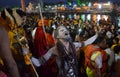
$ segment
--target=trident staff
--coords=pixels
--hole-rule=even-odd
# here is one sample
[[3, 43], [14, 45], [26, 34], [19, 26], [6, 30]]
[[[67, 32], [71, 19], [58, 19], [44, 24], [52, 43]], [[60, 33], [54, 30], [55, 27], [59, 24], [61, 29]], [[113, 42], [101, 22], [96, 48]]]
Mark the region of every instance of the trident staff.
[[[23, 55], [26, 56], [26, 57], [29, 61], [31, 65], [32, 69], [33, 67], [34, 74], [35, 72], [36, 77], [40, 77], [39, 76], [32, 62], [31, 61], [30, 57], [27, 55], [29, 51], [29, 46], [28, 48], [27, 39], [26, 41], [25, 37], [22, 37], [20, 39], [20, 35], [16, 32], [16, 38], [18, 41], [18, 42], [22, 47]], [[26, 42], [26, 44], [25, 45], [21, 43], [21, 41], [23, 38], [24, 38], [24, 39]], [[26, 52], [27, 52], [27, 53], [26, 54]]]

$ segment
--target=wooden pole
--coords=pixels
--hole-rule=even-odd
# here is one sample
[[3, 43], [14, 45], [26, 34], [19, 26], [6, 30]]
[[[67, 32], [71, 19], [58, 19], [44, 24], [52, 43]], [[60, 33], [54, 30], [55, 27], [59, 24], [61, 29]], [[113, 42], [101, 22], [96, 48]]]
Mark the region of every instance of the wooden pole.
[[22, 11], [26, 12], [25, 0], [21, 0], [21, 5]]
[[38, 5], [39, 15], [41, 19], [42, 23], [42, 27], [45, 34], [46, 35], [45, 27], [44, 26], [44, 21], [41, 8], [40, 4], [40, 0], [38, 0]]

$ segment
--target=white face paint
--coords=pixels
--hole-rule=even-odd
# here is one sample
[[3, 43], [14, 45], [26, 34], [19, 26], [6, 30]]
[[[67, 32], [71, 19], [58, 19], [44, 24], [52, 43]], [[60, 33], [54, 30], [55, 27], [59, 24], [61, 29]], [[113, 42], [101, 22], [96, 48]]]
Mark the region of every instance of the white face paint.
[[58, 29], [58, 33], [57, 38], [69, 40], [71, 38], [69, 32], [64, 26], [57, 27], [60, 29]]

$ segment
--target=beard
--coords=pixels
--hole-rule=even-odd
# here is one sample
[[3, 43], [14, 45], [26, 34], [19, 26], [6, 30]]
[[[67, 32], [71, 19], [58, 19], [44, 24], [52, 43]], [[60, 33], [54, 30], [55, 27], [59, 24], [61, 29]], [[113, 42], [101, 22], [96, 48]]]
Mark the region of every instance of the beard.
[[70, 37], [66, 38], [65, 39], [64, 37], [65, 41], [72, 42], [72, 38]]
[[72, 38], [70, 37], [63, 37], [65, 38], [61, 37], [57, 37], [57, 39], [61, 39], [68, 42], [72, 42]]

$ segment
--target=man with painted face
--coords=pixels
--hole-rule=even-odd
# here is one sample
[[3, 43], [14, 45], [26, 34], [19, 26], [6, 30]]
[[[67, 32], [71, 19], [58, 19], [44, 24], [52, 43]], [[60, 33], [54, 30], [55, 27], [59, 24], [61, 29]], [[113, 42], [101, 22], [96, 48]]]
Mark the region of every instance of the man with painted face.
[[86, 41], [82, 42], [84, 43], [78, 42], [74, 42], [74, 44], [71, 40], [71, 38], [69, 32], [65, 26], [59, 26], [56, 30], [55, 34], [54, 35], [54, 36], [56, 40], [56, 45], [50, 49], [48, 51], [46, 54], [38, 59], [37, 59], [33, 57], [31, 59], [34, 65], [38, 67], [43, 64], [53, 56], [56, 58], [56, 61], [58, 69], [58, 76], [56, 77], [78, 77], [78, 65], [77, 61], [76, 52], [79, 48], [80, 47], [84, 46], [82, 44], [86, 45], [85, 46], [92, 43], [97, 37], [98, 36], [97, 34], [90, 38]]

